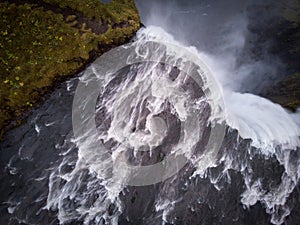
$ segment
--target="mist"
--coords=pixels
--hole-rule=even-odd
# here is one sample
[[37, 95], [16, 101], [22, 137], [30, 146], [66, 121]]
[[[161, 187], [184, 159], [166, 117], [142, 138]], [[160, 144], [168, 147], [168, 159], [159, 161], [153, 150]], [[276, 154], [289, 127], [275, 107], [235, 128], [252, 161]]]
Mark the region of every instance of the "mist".
[[265, 1], [241, 1], [235, 0], [223, 1], [219, 0], [215, 1], [210, 1], [206, 0], [202, 1], [193, 0], [189, 1], [171, 0], [163, 1], [159, 0], [149, 1], [137, 0], [136, 3], [141, 16], [142, 21], [145, 26], [153, 25], [162, 27], [166, 31], [174, 36], [174, 38], [183, 44], [189, 46], [195, 46], [199, 51], [205, 55], [205, 60], [224, 87], [235, 91], [259, 94], [263, 93], [265, 89], [279, 81], [284, 75], [285, 67], [278, 56], [270, 53], [270, 46], [272, 46], [273, 39], [259, 40], [258, 36], [253, 30], [258, 29], [263, 30], [267, 28], [272, 20], [274, 20], [280, 12], [279, 2]]
[[[265, 90], [272, 86], [282, 79], [286, 71], [286, 67], [278, 55], [273, 53], [272, 49], [274, 45], [273, 32], [277, 32], [274, 23], [284, 8], [280, 2], [264, 1], [240, 1], [236, 0], [224, 1], [181, 1], [177, 0], [161, 1], [147, 1], [137, 0], [136, 2], [142, 21], [149, 31], [157, 31], [154, 27], [160, 27], [168, 33], [183, 46], [191, 47], [193, 46], [197, 49], [198, 55], [209, 68], [222, 86], [227, 118], [227, 124], [231, 127], [238, 130], [242, 138], [251, 139], [253, 146], [264, 149], [266, 155], [274, 153], [274, 148], [279, 144], [288, 148], [295, 148], [299, 143], [300, 128], [297, 124], [299, 113], [293, 116], [280, 106], [262, 97]], [[282, 123], [277, 120], [281, 118]]]

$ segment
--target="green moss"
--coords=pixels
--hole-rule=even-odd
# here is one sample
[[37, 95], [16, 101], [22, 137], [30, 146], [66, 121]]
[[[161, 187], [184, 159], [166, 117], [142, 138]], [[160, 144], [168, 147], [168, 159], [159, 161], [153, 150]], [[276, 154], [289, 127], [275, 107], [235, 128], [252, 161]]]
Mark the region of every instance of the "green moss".
[[290, 76], [289, 76], [274, 87], [270, 91], [270, 92], [266, 97], [270, 98], [273, 101], [293, 111], [295, 111], [299, 106], [300, 108], [300, 73], [296, 73]]
[[297, 0], [286, 0], [281, 7], [283, 11], [282, 15], [283, 13], [284, 18], [291, 22], [293, 22], [295, 27], [299, 26], [300, 22], [300, 2]]
[[[68, 15], [62, 15], [46, 9], [41, 6], [28, 4], [20, 5], [12, 4], [5, 2], [0, 3], [0, 91], [1, 98], [0, 107], [0, 137], [3, 132], [3, 128], [10, 123], [11, 119], [20, 116], [25, 111], [31, 108], [40, 98], [47, 88], [51, 86], [55, 80], [74, 74], [88, 62], [91, 52], [96, 52], [101, 53], [102, 50], [97, 48], [100, 44], [115, 45], [121, 44], [135, 32], [140, 26], [140, 21], [133, 1], [114, 1], [110, 4], [106, 5], [96, 0], [66, 0], [62, 1], [54, 0], [43, 0], [52, 4], [56, 4], [63, 8], [68, 7], [72, 9], [76, 15], [72, 14]], [[108, 30], [102, 34], [93, 33], [93, 30], [80, 22], [77, 16], [78, 12], [91, 19], [96, 18], [100, 27], [102, 21], [107, 21]], [[126, 20], [128, 24], [126, 27], [111, 29], [116, 22], [121, 22]]]
[[62, 8], [70, 8], [79, 12], [86, 16], [90, 19], [95, 19], [101, 21], [107, 20], [111, 22], [119, 23], [123, 21], [127, 21], [131, 20], [135, 21], [139, 21], [139, 16], [135, 7], [134, 0], [112, 0], [109, 4], [105, 4], [98, 0], [84, 0], [86, 1], [78, 0], [43, 0], [50, 4], [57, 5]]
[[287, 73], [284, 79], [280, 82], [274, 86], [270, 87], [266, 92], [266, 97], [279, 104], [285, 107], [294, 111], [300, 106], [300, 66], [299, 62], [300, 52], [299, 40], [300, 36], [300, 2], [297, 0], [287, 0], [285, 1], [280, 1], [276, 4], [279, 4], [279, 10], [281, 10], [280, 19], [281, 21], [278, 27], [276, 28], [278, 33], [275, 40], [276, 46], [276, 51], [280, 57], [282, 61], [287, 67]]

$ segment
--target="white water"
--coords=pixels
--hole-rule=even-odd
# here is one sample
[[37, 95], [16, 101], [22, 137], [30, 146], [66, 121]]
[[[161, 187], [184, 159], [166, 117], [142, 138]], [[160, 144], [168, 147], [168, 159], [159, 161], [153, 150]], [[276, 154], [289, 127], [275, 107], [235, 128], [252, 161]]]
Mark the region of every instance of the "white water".
[[247, 139], [251, 139], [254, 147], [261, 149], [261, 152], [267, 155], [275, 153], [275, 147], [282, 146], [281, 148], [294, 149], [300, 145], [299, 138], [300, 131], [299, 127], [292, 118], [290, 114], [279, 105], [261, 97], [251, 94], [243, 94], [235, 92], [227, 94], [225, 98], [227, 103], [226, 103], [228, 110], [228, 124], [233, 128], [237, 129], [241, 137]]
[[[289, 213], [289, 209], [285, 205], [286, 200], [297, 184], [300, 174], [300, 161], [291, 159], [291, 154], [300, 144], [299, 139], [300, 129], [295, 121], [300, 120], [298, 116], [292, 115], [276, 104], [253, 94], [244, 94], [234, 91], [225, 76], [230, 72], [227, 66], [216, 58], [204, 52], [200, 52], [194, 47], [186, 47], [178, 42], [161, 28], [152, 26], [145, 29], [140, 30], [134, 43], [137, 50], [148, 41], [159, 41], [168, 42], [186, 49], [206, 63], [216, 78], [223, 78], [216, 81], [221, 85], [221, 90], [211, 90], [212, 94], [193, 103], [180, 87], [185, 78], [185, 74], [180, 74], [174, 83], [161, 76], [162, 70], [157, 68], [158, 64], [150, 65], [146, 67], [134, 67], [138, 72], [133, 82], [131, 76], [135, 75], [133, 71], [125, 81], [123, 85], [114, 87], [110, 95], [105, 97], [99, 106], [106, 109], [111, 118], [111, 123], [107, 132], [100, 132], [100, 137], [105, 142], [112, 140], [121, 143], [111, 148], [112, 161], [103, 162], [99, 159], [100, 153], [80, 149], [77, 162], [66, 157], [63, 161], [59, 169], [53, 172], [50, 178], [47, 208], [58, 209], [58, 217], [61, 223], [83, 218], [86, 224], [92, 223], [97, 224], [103, 217], [108, 224], [117, 224], [123, 206], [119, 196], [125, 187], [131, 171], [121, 171], [112, 179], [105, 179], [109, 162], [115, 164], [123, 157], [128, 147], [134, 150], [134, 155], [137, 156], [139, 151], [146, 146], [146, 150], [150, 150], [150, 157], [153, 149], [161, 144], [169, 126], [158, 116], [167, 107], [166, 100], [172, 105], [171, 112], [181, 121], [185, 121], [193, 110], [197, 110], [199, 119], [209, 102], [210, 98], [224, 98], [225, 104], [225, 114], [219, 117], [213, 108], [209, 120], [200, 120], [201, 124], [194, 120], [190, 120], [184, 131], [185, 135], [170, 152], [177, 154], [182, 152], [197, 169], [193, 176], [206, 176], [206, 168], [216, 166], [223, 162], [225, 166], [220, 177], [224, 176], [230, 168], [243, 173], [246, 189], [241, 197], [241, 202], [245, 207], [249, 207], [260, 201], [266, 208], [266, 212], [272, 216], [272, 223], [281, 224]], [[197, 142], [201, 139], [204, 129], [209, 122], [225, 120], [230, 127], [238, 130], [240, 137], [246, 139], [251, 139], [251, 144], [255, 149], [255, 154], [260, 154], [266, 157], [275, 156], [285, 170], [278, 186], [269, 192], [263, 189], [259, 178], [253, 178], [248, 163], [237, 165], [231, 155], [223, 155], [219, 160], [214, 152], [207, 152], [203, 155], [193, 155], [193, 151]], [[157, 200], [156, 211], [163, 211], [163, 220], [167, 222], [169, 213], [174, 209], [174, 201], [167, 198], [162, 197]], [[132, 129], [138, 125], [140, 121], [145, 121], [145, 131], [139, 130], [132, 133]], [[71, 163], [74, 168], [70, 173], [63, 172], [60, 168]], [[111, 73], [106, 76], [102, 78], [105, 82], [104, 86], [109, 89]], [[145, 102], [149, 114], [144, 117], [142, 102]], [[217, 180], [211, 178], [211, 182], [219, 189]], [[73, 140], [79, 145], [85, 144], [84, 140]], [[112, 213], [107, 212], [113, 203], [114, 209]], [[97, 65], [92, 65], [92, 71], [97, 72]], [[168, 74], [171, 68], [167, 68], [163, 73]], [[279, 209], [285, 213], [278, 214]], [[182, 52], [174, 52], [180, 56]], [[94, 200], [89, 202], [92, 195]], [[95, 135], [90, 138], [99, 138]], [[207, 84], [210, 89], [214, 87]]]

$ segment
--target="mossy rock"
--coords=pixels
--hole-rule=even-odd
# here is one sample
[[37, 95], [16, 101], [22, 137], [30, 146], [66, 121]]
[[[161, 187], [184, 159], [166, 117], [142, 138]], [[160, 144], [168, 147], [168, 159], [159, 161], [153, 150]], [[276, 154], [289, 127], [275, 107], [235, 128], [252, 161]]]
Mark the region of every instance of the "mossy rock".
[[[300, 107], [300, 66], [299, 62], [300, 56], [300, 2], [297, 0], [288, 0], [279, 2], [280, 10], [280, 21], [279, 25], [275, 27], [274, 31], [276, 31], [274, 37], [274, 42], [273, 53], [279, 56], [286, 67], [286, 76], [278, 83], [273, 86], [268, 88], [263, 95], [263, 96], [268, 98], [274, 102], [279, 104], [288, 109], [294, 111]], [[271, 34], [273, 32], [268, 32]]]
[[287, 77], [287, 78], [280, 82], [275, 86], [270, 89], [266, 95], [266, 97], [275, 102], [292, 111], [295, 111], [299, 106], [300, 108], [300, 73], [297, 73], [292, 75]]
[[55, 82], [65, 79], [84, 69], [87, 64], [96, 57], [113, 47], [123, 44], [131, 38], [140, 27], [140, 19], [133, 0], [114, 0], [106, 5], [98, 0], [16, 0], [14, 1], [0, 2], [0, 93], [1, 97], [0, 108], [0, 137], [8, 129], [21, 123], [21, 117], [39, 101], [44, 94], [48, 92]]

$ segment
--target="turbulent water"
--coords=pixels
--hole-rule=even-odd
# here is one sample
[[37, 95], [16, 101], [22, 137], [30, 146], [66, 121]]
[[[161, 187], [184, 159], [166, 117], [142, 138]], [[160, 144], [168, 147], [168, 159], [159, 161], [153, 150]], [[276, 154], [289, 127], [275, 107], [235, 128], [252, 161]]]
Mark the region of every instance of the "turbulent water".
[[26, 124], [8, 133], [0, 144], [1, 150], [1, 211], [0, 224], [163, 224], [297, 224], [300, 220], [300, 191], [299, 187], [300, 165], [299, 113], [290, 114], [278, 105], [256, 95], [240, 92], [241, 85], [232, 85], [223, 76], [232, 71], [215, 55], [184, 44], [160, 27], [150, 26], [140, 30], [135, 40], [100, 57], [78, 77], [63, 83], [40, 108], [35, 111]]
[[[299, 193], [298, 186], [300, 169], [299, 140], [299, 128], [290, 115], [279, 106], [257, 96], [249, 94], [242, 94], [228, 90], [224, 91], [214, 76], [205, 65], [191, 64], [193, 57], [204, 60], [208, 59], [194, 48], [188, 48], [181, 45], [159, 27], [150, 27], [139, 32], [135, 41], [122, 49], [133, 48], [142, 59], [146, 59], [147, 48], [142, 49], [148, 43], [169, 43], [166, 45], [149, 45], [151, 60], [135, 63], [130, 52], [126, 61], [128, 65], [117, 71], [112, 70], [102, 75], [104, 61], [111, 62], [110, 53], [95, 61], [79, 78], [64, 83], [51, 97], [30, 119], [28, 123], [9, 133], [1, 144], [2, 186], [2, 224], [57, 224], [249, 224], [283, 224], [294, 224], [299, 218], [298, 203]], [[95, 113], [80, 117], [82, 130], [73, 132], [74, 126], [74, 103], [80, 114], [86, 107], [93, 96], [97, 96], [94, 105]], [[162, 167], [152, 171], [148, 167], [166, 161], [169, 156], [172, 173]], [[214, 136], [213, 143], [220, 143], [220, 147], [208, 148], [210, 136]], [[93, 77], [101, 81], [101, 87], [92, 89], [90, 85], [94, 83]], [[93, 128], [84, 125], [89, 123], [89, 116], [94, 120], [96, 133], [91, 132]], [[141, 174], [131, 169], [141, 165], [146, 168]], [[228, 124], [217, 129], [225, 132], [214, 133], [214, 127], [224, 123]], [[80, 85], [87, 88], [89, 94], [77, 91]], [[100, 140], [104, 148], [94, 147], [95, 140]], [[199, 80], [191, 75], [194, 70], [200, 72]], [[177, 161], [176, 154], [184, 156], [185, 162]], [[126, 161], [132, 167], [122, 167], [121, 161]], [[72, 104], [73, 98], [73, 126], [72, 130]], [[181, 48], [169, 48], [170, 44]], [[117, 51], [111, 56], [116, 57]]]

